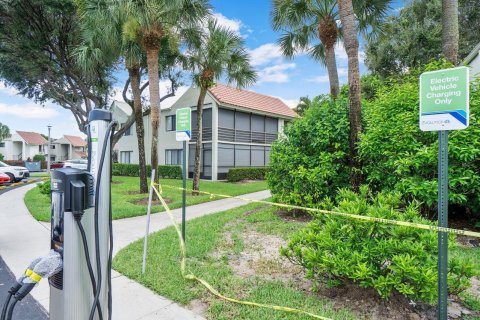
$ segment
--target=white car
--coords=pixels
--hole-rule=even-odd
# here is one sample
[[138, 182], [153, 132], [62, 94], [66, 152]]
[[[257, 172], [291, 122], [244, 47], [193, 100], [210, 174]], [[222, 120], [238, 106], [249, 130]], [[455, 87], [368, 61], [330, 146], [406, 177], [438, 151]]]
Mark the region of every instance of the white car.
[[84, 159], [73, 159], [71, 160], [66, 160], [63, 167], [65, 168], [67, 167], [74, 168], [82, 170], [87, 170], [88, 162], [88, 160]]
[[11, 166], [1, 161], [0, 162], [0, 173], [3, 173], [9, 176], [12, 183], [17, 182], [29, 177], [30, 175], [29, 171], [27, 168], [19, 166]]

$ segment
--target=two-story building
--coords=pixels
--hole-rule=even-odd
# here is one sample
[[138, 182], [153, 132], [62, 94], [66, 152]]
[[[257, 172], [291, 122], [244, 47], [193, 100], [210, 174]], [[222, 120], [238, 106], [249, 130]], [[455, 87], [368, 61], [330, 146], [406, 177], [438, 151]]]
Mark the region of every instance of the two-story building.
[[63, 135], [63, 137], [55, 140], [51, 143], [50, 158], [51, 161], [62, 161], [74, 159], [79, 159], [87, 157], [86, 151], [87, 143], [84, 139], [78, 136], [68, 135]]
[[[286, 124], [297, 116], [295, 112], [279, 99], [251, 91], [239, 89], [222, 84], [218, 84], [208, 90], [205, 100], [202, 120], [203, 130], [203, 141], [201, 159], [201, 177], [205, 179], [224, 179], [230, 168], [239, 167], [260, 167], [268, 165], [271, 143], [276, 140]], [[196, 106], [200, 90], [195, 87], [191, 87], [169, 108], [161, 109], [161, 122], [159, 130], [159, 164], [181, 165], [183, 155], [182, 142], [177, 142], [175, 138], [176, 109], [190, 107], [192, 111], [192, 140], [188, 143], [187, 157], [188, 173], [192, 177], [194, 162], [196, 136]], [[133, 125], [128, 132], [122, 137], [114, 148], [119, 154], [119, 163], [138, 163], [138, 152], [135, 128]], [[124, 123], [132, 111], [129, 105], [122, 102], [114, 102], [112, 106], [114, 117], [120, 124]], [[146, 160], [148, 164], [150, 157], [151, 125], [149, 116], [144, 116]]]
[[40, 134], [35, 132], [16, 131], [9, 137], [0, 142], [0, 152], [4, 157], [5, 160], [24, 160], [33, 159], [34, 156], [38, 154], [45, 155], [46, 147], [48, 143], [46, 139]]

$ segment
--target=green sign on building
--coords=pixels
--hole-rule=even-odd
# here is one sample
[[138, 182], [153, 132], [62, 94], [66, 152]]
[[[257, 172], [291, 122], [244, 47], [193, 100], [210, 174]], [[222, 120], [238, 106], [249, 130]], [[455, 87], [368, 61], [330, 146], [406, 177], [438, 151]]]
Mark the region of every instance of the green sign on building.
[[420, 77], [420, 130], [425, 131], [459, 130], [467, 128], [469, 124], [469, 69], [466, 67], [453, 68], [423, 73]]
[[191, 109], [189, 108], [182, 108], [176, 110], [176, 140], [179, 141], [189, 141], [191, 138]]

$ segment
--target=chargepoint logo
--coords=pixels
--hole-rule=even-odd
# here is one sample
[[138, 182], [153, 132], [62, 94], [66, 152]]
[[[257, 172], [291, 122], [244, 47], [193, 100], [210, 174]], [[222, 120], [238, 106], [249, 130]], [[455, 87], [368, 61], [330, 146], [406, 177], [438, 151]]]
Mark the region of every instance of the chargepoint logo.
[[424, 120], [422, 121], [422, 125], [438, 125], [449, 124], [450, 122], [451, 121], [447, 119], [445, 120], [432, 120], [428, 121]]

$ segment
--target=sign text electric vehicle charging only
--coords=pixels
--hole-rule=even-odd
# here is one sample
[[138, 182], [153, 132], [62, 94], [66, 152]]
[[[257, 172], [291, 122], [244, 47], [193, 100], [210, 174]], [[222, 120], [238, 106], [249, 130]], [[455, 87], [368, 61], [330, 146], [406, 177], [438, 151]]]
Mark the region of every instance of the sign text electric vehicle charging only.
[[176, 141], [183, 141], [182, 166], [183, 187], [182, 196], [182, 235], [184, 242], [185, 240], [186, 216], [186, 180], [187, 170], [186, 163], [187, 141], [190, 141], [191, 137], [191, 108], [182, 108], [176, 110]]
[[[439, 131], [438, 167], [438, 226], [448, 228], [448, 131], [466, 129], [469, 124], [469, 69], [465, 67], [454, 68], [422, 73], [420, 77], [420, 130], [425, 131]], [[448, 233], [439, 231], [438, 236], [438, 320], [447, 320], [448, 314]]]

